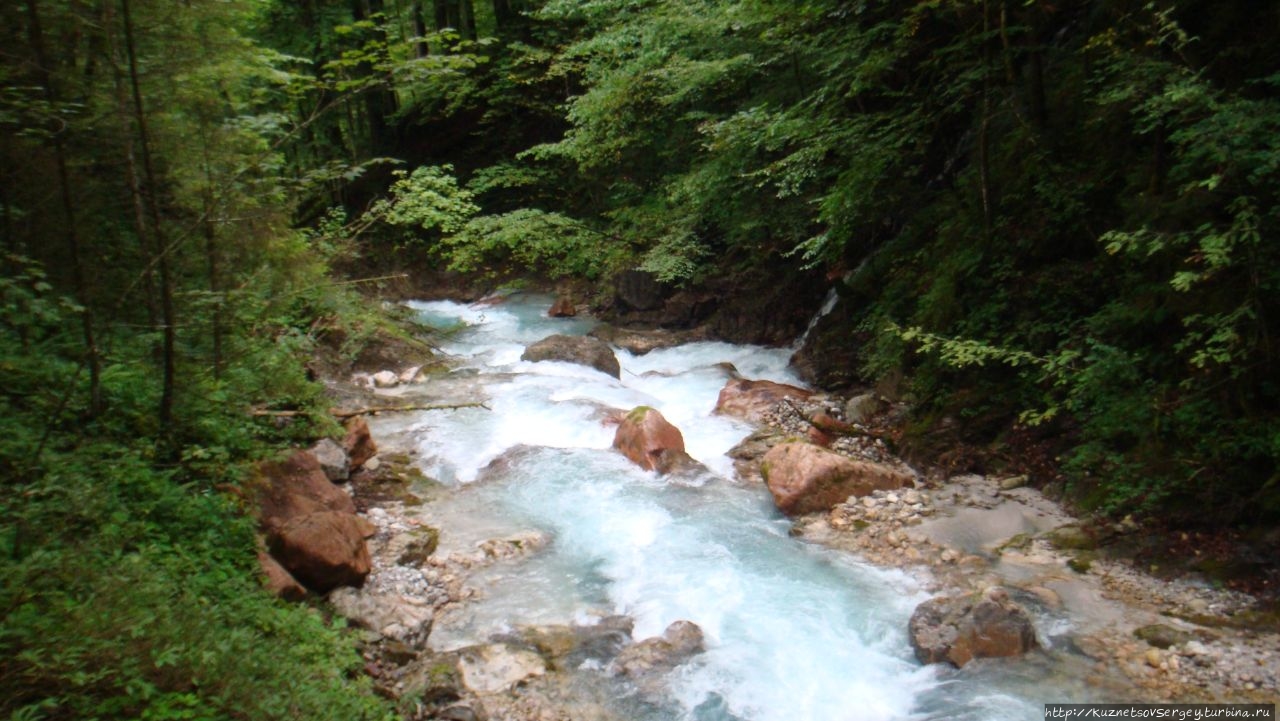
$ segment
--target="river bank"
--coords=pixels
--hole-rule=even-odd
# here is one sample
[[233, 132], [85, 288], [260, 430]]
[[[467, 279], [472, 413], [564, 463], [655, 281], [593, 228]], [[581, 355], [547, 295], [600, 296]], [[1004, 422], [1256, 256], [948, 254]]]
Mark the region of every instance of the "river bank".
[[[433, 468], [418, 438], [432, 419], [372, 421], [382, 451], [372, 470], [352, 481], [358, 505], [379, 530], [370, 543], [375, 565], [364, 589], [334, 604], [370, 630], [369, 670], [391, 695], [438, 697], [422, 706], [425, 717], [465, 718], [463, 708], [495, 718], [597, 718], [642, 713], [664, 718], [661, 672], [642, 683], [618, 671], [617, 655], [659, 637], [662, 627], [618, 620], [610, 603], [568, 613], [573, 622], [538, 624], [539, 620], [563, 620], [565, 609], [530, 610], [543, 592], [520, 580], [522, 566], [547, 562], [545, 550], [557, 533], [477, 520], [477, 507], [493, 500], [477, 488], [533, 452], [516, 447], [487, 460], [473, 483], [437, 485], [422, 477], [422, 468]], [[843, 503], [830, 512], [800, 518], [789, 524], [794, 543], [831, 547], [854, 560], [904, 572], [892, 594], [907, 600], [998, 584], [1013, 588], [1021, 601], [1032, 608], [1048, 654], [957, 671], [935, 671], [942, 681], [1018, 672], [1013, 664], [1071, 666], [1065, 686], [1087, 696], [1124, 700], [1271, 700], [1276, 696], [1277, 636], [1225, 627], [1252, 603], [1248, 597], [1184, 582], [1163, 582], [1092, 550], [1068, 549], [1072, 519], [1044, 496], [1009, 479], [963, 476], [948, 478], [924, 474], [917, 487]], [[426, 383], [374, 389], [348, 378], [332, 381], [344, 398], [408, 400], [425, 393], [434, 402], [462, 401], [480, 392], [473, 371], [433, 375]], [[508, 612], [527, 621], [483, 638], [475, 633], [477, 602], [494, 600], [495, 593], [513, 596], [488, 614]], [[487, 659], [473, 668], [506, 668], [515, 680], [490, 681], [451, 677], [430, 681], [431, 670], [468, 667], [458, 655]], [[832, 445], [849, 455], [869, 454], [883, 461], [886, 450], [871, 437], [854, 433]], [[783, 435], [797, 433], [795, 405], [781, 405], [768, 415], [766, 426]], [[750, 460], [739, 459], [736, 475], [727, 459], [721, 468], [744, 488], [755, 487]], [[808, 402], [839, 415], [847, 404], [844, 398], [818, 396]], [[1192, 616], [1209, 625], [1195, 625], [1174, 616]], [[630, 699], [620, 712], [612, 698]], [[609, 418], [602, 409], [596, 424]]]

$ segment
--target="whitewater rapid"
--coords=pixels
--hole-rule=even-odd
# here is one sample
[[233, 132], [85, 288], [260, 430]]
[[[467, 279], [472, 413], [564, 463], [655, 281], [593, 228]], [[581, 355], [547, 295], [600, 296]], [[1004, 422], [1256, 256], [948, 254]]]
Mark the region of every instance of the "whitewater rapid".
[[[440, 348], [456, 359], [457, 370], [431, 384], [451, 400], [481, 401], [485, 407], [377, 419], [375, 433], [407, 439], [423, 472], [458, 490], [433, 506], [434, 521], [449, 520], [441, 548], [459, 547], [504, 533], [536, 529], [551, 538], [547, 547], [526, 561], [481, 574], [482, 598], [462, 616], [433, 630], [431, 644], [438, 650], [480, 642], [519, 625], [578, 622], [613, 613], [635, 618], [635, 640], [658, 635], [674, 620], [690, 620], [703, 629], [708, 650], [670, 674], [667, 702], [647, 709], [647, 718], [713, 721], [887, 721], [893, 719], [1037, 719], [1040, 707], [1005, 678], [958, 681], [914, 661], [906, 635], [907, 619], [925, 595], [917, 579], [902, 572], [871, 567], [849, 556], [797, 541], [763, 488], [735, 483], [726, 452], [752, 430], [745, 423], [711, 414], [729, 372], [726, 362], [744, 377], [800, 384], [788, 366], [790, 350], [709, 342], [693, 343], [637, 356], [620, 349], [621, 380], [577, 364], [520, 361], [524, 346], [554, 333], [585, 334], [592, 320], [546, 318], [550, 298], [522, 295], [498, 306], [476, 307], [450, 302], [412, 303], [424, 323], [449, 330]], [[615, 428], [603, 422], [612, 409], [628, 410], [641, 404], [657, 408], [683, 432], [688, 452], [712, 473], [675, 480], [641, 470], [610, 449]]]

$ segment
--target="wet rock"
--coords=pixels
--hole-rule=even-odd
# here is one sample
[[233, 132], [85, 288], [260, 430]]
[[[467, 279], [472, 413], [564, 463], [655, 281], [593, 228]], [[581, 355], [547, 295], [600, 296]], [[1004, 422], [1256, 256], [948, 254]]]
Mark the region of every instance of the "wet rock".
[[556, 668], [576, 668], [588, 660], [606, 662], [615, 657], [630, 644], [634, 621], [627, 616], [608, 616], [591, 625], [567, 625], [529, 627], [522, 629], [512, 640], [533, 647]]
[[547, 668], [545, 660], [535, 652], [507, 644], [500, 643], [469, 647], [458, 652], [458, 667], [464, 687], [476, 693], [483, 694], [500, 693], [532, 677], [545, 675]]
[[399, 594], [373, 594], [362, 590], [350, 588], [338, 588], [329, 595], [329, 600], [336, 611], [356, 625], [374, 632], [385, 638], [416, 646], [425, 642], [431, 630], [433, 615], [432, 606]]
[[912, 477], [907, 473], [889, 466], [868, 461], [851, 459], [813, 445], [804, 443], [785, 443], [774, 447], [764, 456], [762, 469], [766, 482], [778, 508], [789, 515], [826, 511], [852, 496], [866, 496], [873, 491], [899, 488], [912, 482]]
[[456, 657], [452, 655], [435, 655], [425, 654], [405, 669], [402, 679], [395, 690], [397, 696], [416, 699], [427, 705], [448, 704], [457, 701], [461, 698], [464, 687], [462, 676], [459, 670]]
[[1010, 599], [1005, 589], [994, 587], [982, 592], [958, 597], [938, 597], [925, 602], [916, 608], [909, 623], [909, 635], [916, 657], [922, 664], [948, 662], [960, 668], [975, 658], [1018, 656], [1037, 647], [1034, 627], [1026, 611]]
[[[348, 457], [351, 470], [355, 470], [365, 466], [377, 453], [377, 446], [371, 435], [367, 422], [363, 417], [358, 416], [347, 420], [344, 425], [346, 432], [342, 445]], [[368, 470], [376, 470], [375, 467]]]
[[416, 536], [406, 544], [405, 548], [397, 558], [396, 564], [413, 567], [420, 566], [426, 563], [428, 558], [437, 550], [439, 542], [439, 530], [431, 527], [424, 527], [413, 532]]
[[679, 620], [668, 626], [661, 637], [646, 639], [624, 649], [615, 659], [612, 668], [619, 675], [633, 677], [672, 669], [705, 650], [703, 634], [699, 626], [689, 621]]
[[476, 706], [468, 704], [453, 704], [434, 713], [433, 718], [439, 721], [482, 721], [486, 718], [483, 714], [482, 710], [478, 711]]
[[1134, 630], [1134, 636], [1159, 649], [1166, 649], [1186, 643], [1193, 638], [1192, 634], [1165, 624], [1151, 624]]
[[1055, 548], [1072, 550], [1091, 549], [1096, 545], [1091, 536], [1081, 527], [1075, 524], [1066, 524], [1047, 532], [1044, 536]]
[[326, 438], [320, 441], [310, 449], [311, 454], [315, 457], [328, 480], [336, 483], [345, 481], [349, 478], [350, 465], [347, 453], [342, 446], [332, 439]]
[[572, 300], [567, 297], [562, 295], [557, 297], [547, 312], [548, 317], [561, 318], [573, 317], [577, 315], [577, 309]]
[[1000, 480], [998, 483], [1000, 490], [1013, 490], [1027, 485], [1028, 481], [1028, 476], [1024, 475], [1018, 475], [1007, 477]]
[[308, 451], [297, 451], [286, 460], [261, 464], [258, 468], [257, 478], [253, 485], [259, 511], [260, 526], [267, 532], [280, 528], [293, 518], [321, 511], [355, 512], [355, 505], [350, 496], [328, 479], [315, 456]]
[[661, 308], [671, 291], [669, 286], [658, 281], [653, 273], [637, 270], [629, 270], [621, 273], [614, 278], [616, 302], [625, 310], [642, 311], [655, 310]]
[[[649, 330], [622, 328], [608, 324], [601, 324], [587, 334], [604, 341], [612, 345], [626, 350], [637, 356], [646, 354], [656, 349], [673, 347], [685, 343], [704, 339], [704, 334], [685, 331], [675, 331], [663, 329]], [[736, 375], [736, 370], [732, 375]]]
[[682, 433], [655, 409], [645, 406], [641, 406], [632, 410], [623, 420], [616, 431], [613, 446], [633, 462], [645, 469], [665, 473], [690, 466], [695, 462], [686, 453]]
[[294, 518], [272, 534], [269, 539], [270, 553], [298, 580], [312, 590], [323, 593], [340, 586], [361, 584], [371, 569], [371, 558], [364, 539], [376, 530], [365, 520], [351, 513], [323, 511]]
[[400, 384], [400, 379], [398, 374], [389, 370], [384, 370], [376, 373], [372, 374], [371, 378], [375, 388], [394, 388]]
[[777, 403], [785, 399], [803, 400], [812, 396], [813, 392], [798, 387], [766, 380], [730, 379], [720, 392], [714, 413], [732, 416], [755, 423], [763, 423], [765, 414]]
[[596, 338], [585, 336], [572, 336], [556, 334], [543, 339], [527, 347], [522, 355], [521, 360], [534, 362], [543, 361], [559, 361], [588, 366], [619, 379], [621, 372], [620, 365], [612, 349], [604, 342]]
[[548, 541], [546, 534], [538, 531], [527, 531], [498, 539], [488, 539], [477, 544], [480, 553], [483, 561], [503, 560], [513, 558], [527, 554], [544, 547]]
[[854, 396], [847, 401], [844, 408], [845, 418], [849, 423], [866, 424], [871, 418], [884, 412], [889, 408], [889, 403], [874, 393], [865, 393]]
[[275, 559], [264, 551], [259, 551], [258, 560], [264, 576], [264, 585], [269, 592], [287, 601], [302, 601], [306, 596], [308, 591]]
[[727, 455], [735, 460], [746, 461], [759, 461], [772, 448], [787, 439], [787, 435], [775, 429], [766, 427], [752, 433], [728, 451]]

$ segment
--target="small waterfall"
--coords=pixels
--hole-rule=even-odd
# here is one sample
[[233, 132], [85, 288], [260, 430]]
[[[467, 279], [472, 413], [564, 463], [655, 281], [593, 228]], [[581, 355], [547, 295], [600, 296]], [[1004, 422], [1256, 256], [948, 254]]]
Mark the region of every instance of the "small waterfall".
[[793, 349], [797, 350], [803, 347], [809, 336], [820, 320], [834, 309], [839, 299], [839, 296], [834, 286], [828, 292], [820, 308], [809, 322], [805, 330], [793, 345]]

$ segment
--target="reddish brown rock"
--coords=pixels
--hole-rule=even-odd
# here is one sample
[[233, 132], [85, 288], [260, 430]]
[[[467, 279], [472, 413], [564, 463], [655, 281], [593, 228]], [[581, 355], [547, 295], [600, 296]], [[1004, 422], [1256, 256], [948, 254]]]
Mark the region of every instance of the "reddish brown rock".
[[363, 417], [358, 416], [348, 420], [345, 424], [346, 434], [342, 445], [348, 456], [351, 472], [358, 469], [378, 452], [377, 446], [371, 435], [367, 422]]
[[815, 426], [810, 426], [805, 433], [810, 443], [826, 448], [829, 448], [834, 441], [831, 435]]
[[1037, 647], [1034, 627], [1028, 614], [1023, 608], [1011, 600], [1004, 588], [994, 587], [985, 591], [958, 597], [938, 597], [925, 602], [916, 608], [909, 623], [909, 636], [917, 657], [923, 664], [948, 662], [960, 668], [975, 658], [1007, 657], [1021, 655]]
[[259, 550], [258, 559], [264, 578], [264, 585], [269, 592], [285, 600], [292, 601], [301, 601], [306, 597], [307, 591], [277, 560], [264, 551]]
[[808, 419], [810, 424], [815, 428], [825, 433], [836, 436], [849, 434], [854, 431], [852, 426], [837, 419], [826, 413], [818, 412], [813, 415]]
[[260, 464], [256, 489], [260, 526], [267, 531], [278, 529], [294, 518], [321, 511], [356, 512], [351, 497], [327, 478], [316, 458], [308, 451], [297, 451], [286, 460]]
[[364, 539], [372, 533], [372, 524], [351, 513], [323, 511], [294, 518], [272, 534], [269, 540], [271, 553], [293, 576], [312, 590], [322, 593], [344, 585], [360, 586], [371, 569], [371, 559]]
[[827, 511], [850, 496], [865, 496], [876, 490], [887, 490], [899, 488], [910, 483], [913, 479], [908, 473], [883, 464], [849, 458], [811, 444], [792, 442], [774, 446], [762, 459], [762, 473], [778, 508], [788, 515]]
[[730, 380], [720, 392], [715, 409], [716, 414], [728, 415], [756, 423], [763, 421], [763, 414], [780, 401], [788, 398], [802, 400], [812, 396], [813, 392], [798, 387], [766, 380], [735, 379]]
[[646, 406], [640, 406], [631, 411], [621, 422], [616, 432], [613, 447], [619, 450], [629, 459], [646, 470], [655, 470], [662, 474], [695, 462], [686, 453], [682, 434], [677, 428], [666, 420], [659, 411]]
[[577, 315], [577, 308], [569, 298], [565, 296], [558, 296], [548, 311], [548, 316], [558, 318], [569, 317], [573, 317]]

